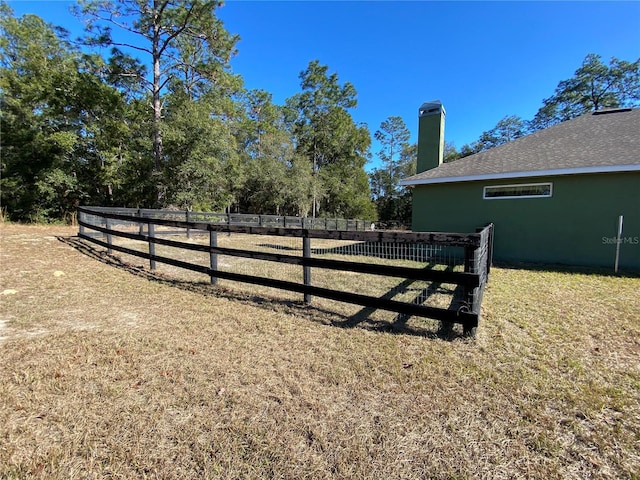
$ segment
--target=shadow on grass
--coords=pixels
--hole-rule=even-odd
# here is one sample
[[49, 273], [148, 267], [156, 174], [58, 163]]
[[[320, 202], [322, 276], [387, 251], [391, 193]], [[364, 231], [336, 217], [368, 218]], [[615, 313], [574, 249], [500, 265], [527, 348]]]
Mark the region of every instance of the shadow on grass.
[[577, 266], [561, 264], [548, 264], [523, 262], [493, 261], [492, 267], [507, 269], [526, 270], [536, 272], [546, 272], [568, 274], [596, 275], [601, 276], [629, 278], [640, 278], [640, 271], [631, 271], [622, 269], [617, 273], [615, 273], [613, 267]]
[[[421, 304], [430, 296], [436, 293], [441, 292], [452, 294], [452, 304], [450, 308], [455, 307], [461, 296], [460, 286], [453, 291], [445, 289], [440, 282], [431, 282], [428, 287], [417, 289], [418, 293], [414, 295], [413, 304]], [[385, 322], [381, 321], [378, 330], [393, 332], [410, 333], [414, 328], [407, 323], [411, 316], [399, 312], [391, 322]], [[345, 328], [352, 328], [360, 326], [365, 321], [371, 321], [370, 317], [377, 310], [372, 307], [363, 307], [360, 311], [343, 321], [334, 323], [334, 326]], [[446, 322], [442, 322], [431, 320], [438, 325], [436, 331], [429, 331], [428, 337], [452, 340], [460, 336], [454, 329], [452, 324]], [[384, 299], [391, 299], [398, 294], [408, 294], [415, 281], [410, 279], [405, 279], [380, 297]], [[431, 268], [428, 264], [426, 268]]]
[[[106, 250], [96, 247], [76, 236], [69, 237], [56, 236], [59, 241], [68, 245], [84, 255], [108, 265], [154, 282], [191, 292], [207, 297], [224, 298], [271, 310], [278, 307], [291, 314], [322, 324], [340, 328], [357, 328], [386, 333], [412, 335], [435, 339], [454, 340], [464, 335], [447, 323], [435, 321], [429, 321], [439, 326], [435, 328], [423, 328], [407, 324], [409, 316], [400, 313], [391, 322], [371, 318], [376, 309], [367, 307], [363, 308], [354, 315], [347, 315], [299, 302], [254, 295], [204, 282], [194, 282], [175, 279], [158, 272], [147, 269], [143, 266], [130, 264], [116, 256], [108, 254]], [[397, 293], [398, 288], [406, 290], [413, 281], [405, 280], [396, 287], [385, 294], [382, 298], [390, 298]], [[416, 300], [429, 293], [427, 290], [436, 291], [441, 285], [433, 285], [416, 295]]]

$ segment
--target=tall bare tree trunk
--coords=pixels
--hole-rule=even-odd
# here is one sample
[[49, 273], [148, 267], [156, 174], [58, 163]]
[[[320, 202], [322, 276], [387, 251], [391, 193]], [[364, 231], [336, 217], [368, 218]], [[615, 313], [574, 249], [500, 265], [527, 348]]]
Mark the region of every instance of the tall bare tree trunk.
[[[160, 174], [162, 170], [163, 151], [161, 125], [162, 113], [161, 90], [161, 71], [160, 58], [162, 54], [160, 44], [161, 42], [160, 27], [158, 23], [154, 22], [152, 44], [153, 70], [152, 102], [153, 112], [153, 140], [154, 162], [153, 176], [157, 179], [155, 182], [157, 186], [156, 199], [157, 203], [160, 204], [163, 196], [160, 186]], [[154, 0], [154, 11], [158, 12], [158, 3]]]
[[160, 89], [161, 76], [160, 55], [160, 38], [159, 25], [154, 25], [154, 35], [152, 44], [153, 60], [153, 107], [154, 119], [153, 123], [154, 133], [153, 143], [154, 153], [154, 170], [159, 173], [162, 161], [162, 136], [160, 127], [162, 114], [161, 94]]

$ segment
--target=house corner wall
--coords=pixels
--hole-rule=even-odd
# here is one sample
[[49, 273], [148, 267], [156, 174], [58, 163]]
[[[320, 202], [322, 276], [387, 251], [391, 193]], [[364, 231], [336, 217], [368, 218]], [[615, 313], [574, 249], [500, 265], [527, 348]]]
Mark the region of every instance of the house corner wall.
[[494, 258], [499, 261], [592, 266], [614, 268], [617, 226], [620, 214], [624, 216], [624, 227], [620, 249], [620, 271], [640, 271], [640, 172], [558, 176], [536, 178], [535, 182], [553, 182], [553, 195], [549, 198], [496, 199], [483, 200], [483, 186], [531, 183], [533, 179], [512, 179], [500, 181], [478, 181], [415, 186], [413, 193], [413, 231], [471, 231], [490, 222], [495, 224]]

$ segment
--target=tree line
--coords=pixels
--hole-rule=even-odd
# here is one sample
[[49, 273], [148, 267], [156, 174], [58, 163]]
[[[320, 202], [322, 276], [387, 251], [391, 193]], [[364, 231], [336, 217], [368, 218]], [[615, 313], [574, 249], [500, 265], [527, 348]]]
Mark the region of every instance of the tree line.
[[238, 37], [227, 32], [215, 13], [222, 2], [206, 0], [104, 1], [89, 0], [78, 3], [75, 14], [85, 22], [86, 36], [80, 41], [71, 39], [69, 33], [31, 14], [16, 18], [7, 3], [0, 4], [0, 66], [2, 153], [1, 201], [5, 215], [14, 220], [41, 221], [69, 218], [78, 204], [119, 205], [143, 207], [174, 207], [179, 209], [376, 219], [376, 210], [370, 194], [368, 175], [364, 168], [370, 154], [371, 137], [367, 126], [355, 123], [350, 113], [357, 104], [357, 93], [353, 85], [344, 81], [315, 59], [300, 74], [300, 91], [277, 106], [268, 91], [244, 89], [242, 78], [231, 71], [230, 62], [236, 52]]
[[[371, 155], [371, 134], [367, 125], [356, 123], [350, 113], [358, 105], [355, 87], [315, 59], [300, 74], [300, 91], [276, 106], [269, 91], [244, 89], [242, 78], [231, 70], [230, 61], [237, 52], [238, 36], [227, 32], [215, 11], [223, 4], [217, 0], [119, 0], [115, 2], [80, 0], [74, 11], [85, 26], [85, 38], [72, 40], [69, 33], [31, 14], [16, 18], [7, 3], [0, 3], [0, 128], [2, 145], [0, 199], [4, 215], [13, 220], [42, 222], [70, 218], [79, 204], [152, 208], [169, 207], [192, 210], [374, 219], [392, 226], [409, 225], [411, 216], [410, 191], [397, 186], [400, 179], [415, 173], [417, 149], [402, 118], [391, 115], [373, 134], [382, 149], [376, 153], [382, 165], [368, 173], [364, 167]], [[608, 67], [595, 55], [589, 55], [573, 78], [562, 82], [531, 122], [510, 115], [458, 152], [450, 142], [445, 149], [446, 162], [490, 148], [592, 109], [633, 105], [639, 98], [638, 63], [612, 59]]]

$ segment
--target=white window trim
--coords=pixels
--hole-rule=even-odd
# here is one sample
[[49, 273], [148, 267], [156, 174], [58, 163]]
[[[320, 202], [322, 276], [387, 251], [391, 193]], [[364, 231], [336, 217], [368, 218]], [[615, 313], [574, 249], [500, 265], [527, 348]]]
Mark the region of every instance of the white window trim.
[[[553, 182], [543, 182], [541, 183], [523, 183], [519, 184], [499, 185], [491, 185], [483, 187], [483, 199], [486, 200], [518, 199], [543, 198], [551, 198], [553, 195]], [[549, 186], [549, 194], [541, 195], [517, 195], [507, 196], [487, 197], [487, 189], [492, 188], [524, 187], [528, 187], [543, 186]]]

